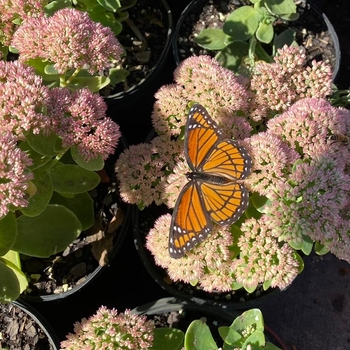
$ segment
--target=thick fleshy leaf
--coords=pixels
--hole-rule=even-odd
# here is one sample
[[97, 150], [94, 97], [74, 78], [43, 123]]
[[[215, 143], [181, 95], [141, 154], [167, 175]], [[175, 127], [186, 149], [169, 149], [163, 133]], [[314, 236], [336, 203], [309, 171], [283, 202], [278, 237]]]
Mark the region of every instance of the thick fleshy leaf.
[[34, 178], [32, 181], [36, 187], [36, 191], [34, 195], [29, 198], [27, 207], [21, 209], [21, 211], [24, 215], [32, 217], [36, 216], [43, 212], [47, 206], [49, 202], [53, 192], [53, 187], [51, 181], [51, 179], [47, 173], [39, 168], [34, 173]]
[[165, 349], [180, 350], [182, 347], [184, 337], [184, 333], [181, 330], [173, 328], [155, 328], [153, 333], [154, 337], [153, 344], [150, 350], [163, 350]]
[[216, 50], [220, 50], [224, 48], [226, 46], [225, 41], [227, 36], [222, 30], [214, 28], [206, 28], [201, 31], [194, 39], [195, 43], [196, 43], [200, 46], [206, 49], [215, 51]]
[[196, 350], [214, 350], [218, 348], [207, 324], [201, 320], [194, 320], [189, 326], [186, 332], [185, 337], [185, 348]]
[[38, 134], [33, 134], [32, 132], [28, 132], [30, 133], [26, 134], [26, 139], [29, 144], [33, 150], [42, 155], [47, 156], [53, 156], [58, 154], [59, 153], [55, 150], [56, 146], [56, 143], [59, 138], [56, 134], [52, 133], [48, 135], [44, 135], [43, 131]]
[[228, 45], [216, 55], [216, 59], [220, 62], [222, 66], [235, 72], [241, 64], [244, 57], [248, 55], [249, 48], [249, 44], [245, 42], [241, 41], [234, 41]]
[[227, 18], [223, 26], [224, 33], [232, 37], [233, 40], [245, 41], [254, 35], [258, 27], [261, 17], [260, 13], [250, 6], [242, 6], [232, 12]]
[[0, 256], [2, 256], [6, 254], [13, 246], [16, 240], [17, 234], [17, 225], [14, 213], [10, 212], [5, 216], [0, 219]]
[[70, 150], [71, 152], [72, 159], [81, 167], [88, 170], [93, 171], [97, 171], [103, 169], [104, 165], [105, 164], [103, 159], [102, 156], [98, 156], [97, 158], [86, 161], [83, 156], [79, 153], [78, 149], [76, 146], [72, 146]]
[[27, 217], [23, 215], [17, 218], [18, 233], [16, 241], [12, 249], [14, 250], [30, 256], [43, 257], [48, 257], [56, 253], [64, 250], [72, 241], [78, 237], [82, 230], [82, 226], [80, 222], [73, 212], [61, 205], [49, 204], [45, 210], [39, 215], [35, 217]]
[[273, 38], [274, 34], [273, 26], [271, 23], [267, 24], [262, 22], [260, 22], [258, 28], [256, 32], [256, 36], [259, 41], [267, 44], [271, 42]]
[[77, 165], [67, 164], [63, 164], [55, 167], [50, 170], [49, 173], [53, 186], [53, 190], [59, 193], [68, 194], [74, 194], [81, 193], [89, 191], [93, 189], [98, 185], [100, 181], [100, 177], [94, 172], [84, 169]]
[[296, 5], [294, 0], [282, 0], [284, 1], [278, 0], [265, 0], [265, 5], [268, 10], [273, 14], [278, 16], [287, 14], [291, 14], [296, 13]]
[[54, 192], [50, 201], [51, 204], [59, 204], [64, 206], [73, 212], [79, 220], [82, 226], [82, 230], [86, 230], [92, 226], [94, 222], [94, 202], [89, 194], [87, 192], [75, 195], [71, 198], [66, 197]]
[[17, 299], [22, 292], [27, 288], [28, 284], [26, 276], [23, 273], [18, 267], [5, 257], [0, 257], [0, 302], [10, 302]]

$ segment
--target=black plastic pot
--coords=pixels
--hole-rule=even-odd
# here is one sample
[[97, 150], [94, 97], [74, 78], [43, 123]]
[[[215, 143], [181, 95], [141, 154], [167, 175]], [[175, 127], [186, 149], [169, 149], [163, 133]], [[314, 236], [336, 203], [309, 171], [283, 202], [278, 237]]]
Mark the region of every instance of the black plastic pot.
[[[37, 302], [56, 301], [71, 296], [71, 295], [80, 291], [94, 281], [105, 269], [109, 267], [111, 263], [122, 247], [130, 226], [131, 206], [123, 202], [117, 193], [108, 199], [111, 207], [117, 205], [124, 213], [123, 221], [120, 227], [118, 227], [113, 240], [113, 248], [108, 257], [108, 264], [101, 266], [96, 263], [97, 267], [93, 269], [93, 271], [88, 274], [83, 281], [72, 288], [61, 293], [37, 295], [23, 292], [18, 299], [30, 302]], [[116, 158], [124, 149], [128, 147], [127, 141], [122, 137], [114, 156]], [[113, 160], [110, 165], [113, 169], [110, 170], [113, 171], [115, 161]], [[115, 185], [116, 189], [119, 186]]]
[[[145, 237], [140, 228], [140, 212], [135, 205], [132, 210], [131, 218], [134, 241], [135, 246], [141, 260], [145, 268], [153, 279], [166, 291], [172, 296], [176, 298], [201, 305], [205, 305], [208, 307], [220, 307], [230, 312], [234, 310], [247, 309], [257, 307], [263, 303], [265, 299], [271, 297], [280, 292], [279, 288], [271, 288], [266, 291], [259, 290], [250, 294], [243, 289], [234, 292], [222, 293], [209, 293], [185, 283], [171, 282], [169, 277], [164, 269], [156, 265], [153, 257], [149, 250], [145, 247]], [[158, 217], [151, 218], [155, 221]], [[157, 207], [155, 211], [160, 211]], [[148, 211], [147, 208], [143, 210]]]
[[[179, 53], [180, 47], [180, 43], [179, 38], [181, 29], [185, 25], [186, 21], [197, 21], [199, 14], [198, 9], [203, 8], [203, 6], [209, 2], [208, 0], [192, 0], [183, 11], [180, 16], [176, 24], [172, 42], [172, 51], [174, 59], [177, 65], [184, 59], [184, 57], [180, 57]], [[339, 71], [340, 65], [341, 54], [339, 42], [338, 37], [334, 28], [332, 24], [329, 20], [327, 16], [313, 3], [311, 3], [306, 0], [307, 6], [307, 11], [315, 17], [315, 21], [318, 25], [320, 31], [328, 31], [330, 35], [333, 42], [334, 50], [335, 60], [333, 68], [333, 79], [334, 81]], [[207, 54], [214, 56], [216, 52], [207, 52]], [[296, 26], [298, 22], [291, 22], [291, 26]], [[214, 0], [213, 3], [217, 3], [222, 2], [219, 0]], [[193, 47], [197, 46], [197, 44], [193, 42]], [[224, 0], [227, 2], [229, 0]]]
[[157, 64], [153, 68], [144, 79], [143, 81], [126, 91], [121, 92], [107, 96], [103, 96], [108, 105], [117, 108], [117, 110], [124, 109], [142, 98], [145, 93], [155, 86], [167, 58], [171, 45], [173, 30], [173, 19], [171, 10], [166, 0], [157, 0], [161, 5], [162, 9], [163, 19], [167, 28], [167, 36], [165, 44], [161, 54], [158, 58]]
[[[42, 330], [44, 332], [50, 346], [50, 349], [56, 350], [60, 350], [60, 342], [54, 330], [45, 318], [33, 307], [29, 304], [25, 302], [17, 300], [19, 301], [13, 301], [12, 303], [14, 307], [19, 309], [26, 314], [35, 321], [35, 322]], [[24, 330], [18, 332], [21, 333], [26, 334]]]

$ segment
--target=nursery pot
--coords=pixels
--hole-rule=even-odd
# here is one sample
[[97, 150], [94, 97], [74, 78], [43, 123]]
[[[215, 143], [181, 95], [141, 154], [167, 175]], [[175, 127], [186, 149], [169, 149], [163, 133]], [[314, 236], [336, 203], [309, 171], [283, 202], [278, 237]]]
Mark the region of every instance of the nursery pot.
[[[189, 56], [206, 54], [214, 57], [217, 52], [205, 50], [196, 44], [193, 39], [202, 29], [209, 28], [222, 28], [224, 21], [221, 16], [227, 17], [233, 10], [242, 5], [242, 1], [240, 0], [237, 6], [237, 1], [231, 0], [219, 1], [221, 0], [214, 0], [210, 2], [207, 0], [192, 0], [181, 14], [176, 24], [172, 42], [172, 50], [174, 59], [177, 65]], [[331, 58], [330, 63], [332, 67], [334, 81], [339, 71], [341, 55], [338, 37], [333, 26], [326, 15], [319, 10], [317, 6], [304, 0], [296, 7], [300, 15], [298, 20], [287, 23], [284, 27], [289, 26], [298, 33], [297, 38], [298, 45], [305, 48], [308, 61], [315, 59], [318, 61]], [[320, 40], [323, 46], [326, 40], [326, 48], [321, 49], [302, 41], [298, 36], [302, 36], [305, 31], [309, 34], [316, 38], [315, 43], [322, 34], [328, 34], [325, 40]], [[214, 22], [213, 18], [217, 19]]]
[[22, 257], [22, 269], [29, 278], [29, 286], [20, 296], [21, 300], [32, 302], [53, 301], [68, 297], [95, 281], [98, 276], [108, 267], [121, 248], [128, 232], [131, 208], [122, 201], [119, 194], [117, 181], [114, 177], [114, 169], [115, 159], [123, 149], [127, 147], [126, 140], [122, 137], [115, 154], [105, 162], [105, 170], [101, 176], [101, 183], [92, 191], [91, 195], [94, 200], [95, 212], [95, 223], [92, 228], [81, 232], [80, 236], [64, 251], [47, 258]]
[[[146, 231], [142, 230], [141, 225], [148, 221], [147, 225], [152, 227], [156, 219], [161, 215], [159, 211], [163, 210], [162, 215], [168, 210], [164, 207], [159, 207], [154, 204], [140, 212], [136, 205], [132, 210], [132, 227], [135, 246], [141, 260], [145, 268], [153, 279], [166, 291], [172, 296], [176, 298], [201, 305], [205, 305], [208, 307], [220, 307], [229, 311], [241, 309], [245, 309], [257, 307], [263, 303], [266, 298], [271, 297], [281, 290], [277, 288], [271, 288], [265, 291], [258, 287], [255, 292], [251, 293], [246, 292], [243, 288], [237, 291], [223, 292], [214, 292], [210, 293], [188, 283], [178, 282], [171, 281], [165, 269], [157, 266], [151, 253], [145, 246]], [[142, 214], [143, 219], [139, 218]]]
[[[128, 9], [129, 17], [137, 27], [138, 21], [142, 23], [148, 23], [148, 27], [143, 31], [139, 30], [143, 36], [147, 38], [147, 48], [150, 47], [150, 62], [154, 62], [154, 64], [145, 76], [138, 82], [128, 83], [128, 87], [124, 91], [114, 92], [112, 88], [109, 94], [103, 93], [103, 97], [109, 106], [116, 107], [117, 112], [140, 100], [146, 93], [156, 89], [157, 81], [161, 75], [162, 69], [165, 63], [170, 49], [173, 30], [173, 20], [171, 10], [166, 0], [153, 0], [149, 1], [144, 1], [144, 6], [159, 9], [159, 13], [143, 14], [143, 7], [138, 8], [137, 6], [143, 6], [137, 3], [133, 8]], [[161, 33], [153, 32], [152, 27], [162, 31]], [[123, 27], [127, 28], [127, 24], [123, 24]], [[131, 52], [125, 54], [136, 55]], [[131, 72], [128, 79], [132, 76], [133, 72]], [[121, 35], [124, 34], [122, 30]], [[154, 16], [154, 18], [149, 17]]]
[[[34, 308], [30, 305], [22, 301], [14, 301], [7, 304], [1, 304], [0, 308], [2, 310], [0, 318], [1, 318], [0, 328], [2, 336], [0, 340], [0, 347], [3, 348], [15, 349], [30, 346], [30, 349], [45, 350], [56, 350], [60, 349], [59, 340], [53, 329], [45, 318]], [[7, 338], [5, 334], [10, 333], [11, 341], [16, 341], [13, 343], [6, 343]], [[3, 320], [2, 317], [6, 315]]]

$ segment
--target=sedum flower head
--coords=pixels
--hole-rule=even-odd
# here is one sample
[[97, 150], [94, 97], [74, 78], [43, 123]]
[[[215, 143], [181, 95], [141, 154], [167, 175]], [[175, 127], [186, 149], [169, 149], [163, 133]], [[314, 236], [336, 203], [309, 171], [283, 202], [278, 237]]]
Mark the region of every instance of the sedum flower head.
[[102, 97], [93, 93], [87, 89], [80, 89], [72, 92], [67, 89], [57, 88], [50, 89], [50, 103], [48, 107], [48, 113], [54, 117], [51, 123], [51, 127], [62, 139], [62, 143], [63, 147], [77, 146], [80, 154], [87, 160], [93, 159], [99, 156], [105, 159], [114, 152], [116, 146], [121, 135], [119, 127], [116, 123], [106, 116], [107, 107]]
[[278, 50], [277, 54], [274, 58], [275, 63], [268, 63], [264, 61], [258, 61], [253, 70], [250, 82], [251, 98], [250, 112], [251, 118], [255, 121], [259, 121], [271, 118], [275, 115], [284, 111], [295, 102], [302, 98], [312, 97], [317, 98], [325, 98], [332, 93], [332, 72], [330, 66], [322, 62], [312, 61], [311, 67], [307, 67], [306, 56], [299, 48], [286, 46]]
[[147, 320], [146, 316], [133, 315], [129, 310], [118, 314], [116, 309], [109, 309], [102, 305], [94, 315], [87, 319], [83, 319], [79, 322], [75, 323], [74, 328], [74, 334], [71, 333], [67, 335], [67, 339], [61, 342], [61, 348], [69, 350], [111, 350], [115, 349], [128, 350], [140, 350], [150, 348], [153, 344], [153, 338], [154, 324], [152, 320]]
[[45, 108], [49, 101], [49, 89], [43, 85], [41, 77], [35, 75], [34, 69], [23, 64], [17, 61], [10, 62], [0, 61], [0, 126], [2, 130], [7, 130], [19, 136], [24, 132], [31, 131], [38, 134], [40, 130], [46, 129], [49, 125], [49, 118], [45, 113]]
[[258, 220], [252, 218], [247, 220], [242, 224], [241, 229], [242, 233], [237, 244], [240, 249], [240, 256], [235, 260], [234, 264], [237, 281], [247, 287], [255, 287], [260, 283], [270, 281], [272, 287], [278, 287], [283, 289], [289, 285], [298, 274], [299, 263], [294, 257], [292, 248], [286, 243], [279, 243], [274, 233], [263, 217]]
[[249, 123], [246, 119], [241, 117], [242, 111], [246, 110], [248, 105], [248, 93], [245, 87], [237, 77], [230, 71], [224, 68], [214, 59], [208, 56], [193, 56], [182, 62], [176, 69], [174, 73], [174, 79], [175, 83], [161, 87], [155, 96], [156, 100], [152, 114], [152, 123], [156, 130], [160, 134], [182, 136], [187, 117], [187, 108], [189, 103], [194, 101], [201, 104], [206, 107], [210, 115], [220, 126], [223, 130], [225, 136], [229, 138], [233, 137], [241, 139], [249, 136], [252, 129]]
[[156, 264], [167, 270], [169, 277], [174, 281], [181, 281], [187, 283], [198, 283], [199, 287], [208, 292], [216, 291], [225, 292], [231, 290], [233, 281], [231, 266], [232, 264], [231, 253], [229, 248], [233, 243], [233, 239], [231, 234], [225, 227], [214, 226], [213, 230], [210, 236], [203, 241], [200, 247], [196, 247], [184, 257], [180, 259], [172, 259], [169, 255], [168, 248], [169, 230], [171, 219], [171, 214], [166, 214], [159, 217], [155, 223], [154, 228], [150, 230], [146, 238], [146, 247], [151, 252], [154, 257]]
[[[11, 42], [14, 33], [18, 25], [17, 23], [30, 17], [35, 17], [43, 13], [43, 8], [47, 1], [39, 0], [0, 0], [0, 11], [1, 15], [0, 20], [0, 43], [4, 46], [9, 46]], [[38, 27], [36, 29], [39, 33]]]
[[29, 204], [28, 203], [26, 191], [29, 185], [29, 181], [33, 178], [33, 174], [29, 171], [28, 167], [33, 163], [26, 153], [21, 150], [17, 145], [17, 138], [9, 132], [1, 132], [0, 135], [0, 218], [7, 214], [11, 209], [25, 207]]
[[[88, 13], [69, 8], [65, 8], [56, 12], [50, 17], [28, 18], [19, 28], [15, 33], [11, 45], [18, 50], [20, 54], [19, 58], [23, 63], [30, 59], [41, 58], [53, 63], [56, 70], [59, 74], [63, 74], [69, 70], [86, 69], [91, 75], [110, 67], [113, 60], [118, 61], [123, 53], [123, 49], [109, 27], [105, 27], [91, 20]], [[40, 27], [40, 31], [36, 29]]]
[[344, 171], [338, 167], [336, 161], [329, 157], [325, 156], [313, 159], [310, 163], [306, 162], [297, 163], [292, 173], [289, 177], [288, 181], [282, 181], [276, 182], [276, 191], [270, 205], [266, 210], [268, 224], [271, 228], [274, 235], [280, 240], [292, 242], [301, 242], [303, 235], [309, 236], [312, 240], [325, 244], [329, 241], [339, 239], [338, 233], [343, 223], [341, 213], [348, 203], [349, 199], [348, 195], [350, 187], [350, 176], [344, 173]]

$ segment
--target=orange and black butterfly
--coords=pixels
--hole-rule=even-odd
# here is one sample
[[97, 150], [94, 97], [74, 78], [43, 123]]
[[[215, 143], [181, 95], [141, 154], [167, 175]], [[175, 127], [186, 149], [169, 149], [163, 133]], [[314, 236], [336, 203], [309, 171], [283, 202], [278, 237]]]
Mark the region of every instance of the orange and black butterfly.
[[169, 255], [174, 258], [180, 258], [197, 244], [203, 241], [212, 231], [213, 221], [221, 225], [229, 225], [238, 220], [248, 206], [249, 200], [249, 193], [240, 181], [248, 176], [251, 170], [252, 161], [246, 150], [235, 141], [230, 139], [223, 139], [222, 132], [218, 126], [211, 118], [205, 108], [198, 104], [194, 104], [190, 110], [186, 124], [184, 144], [186, 160], [192, 172], [186, 174], [189, 181], [181, 191], [174, 208], [171, 221], [169, 241]]

